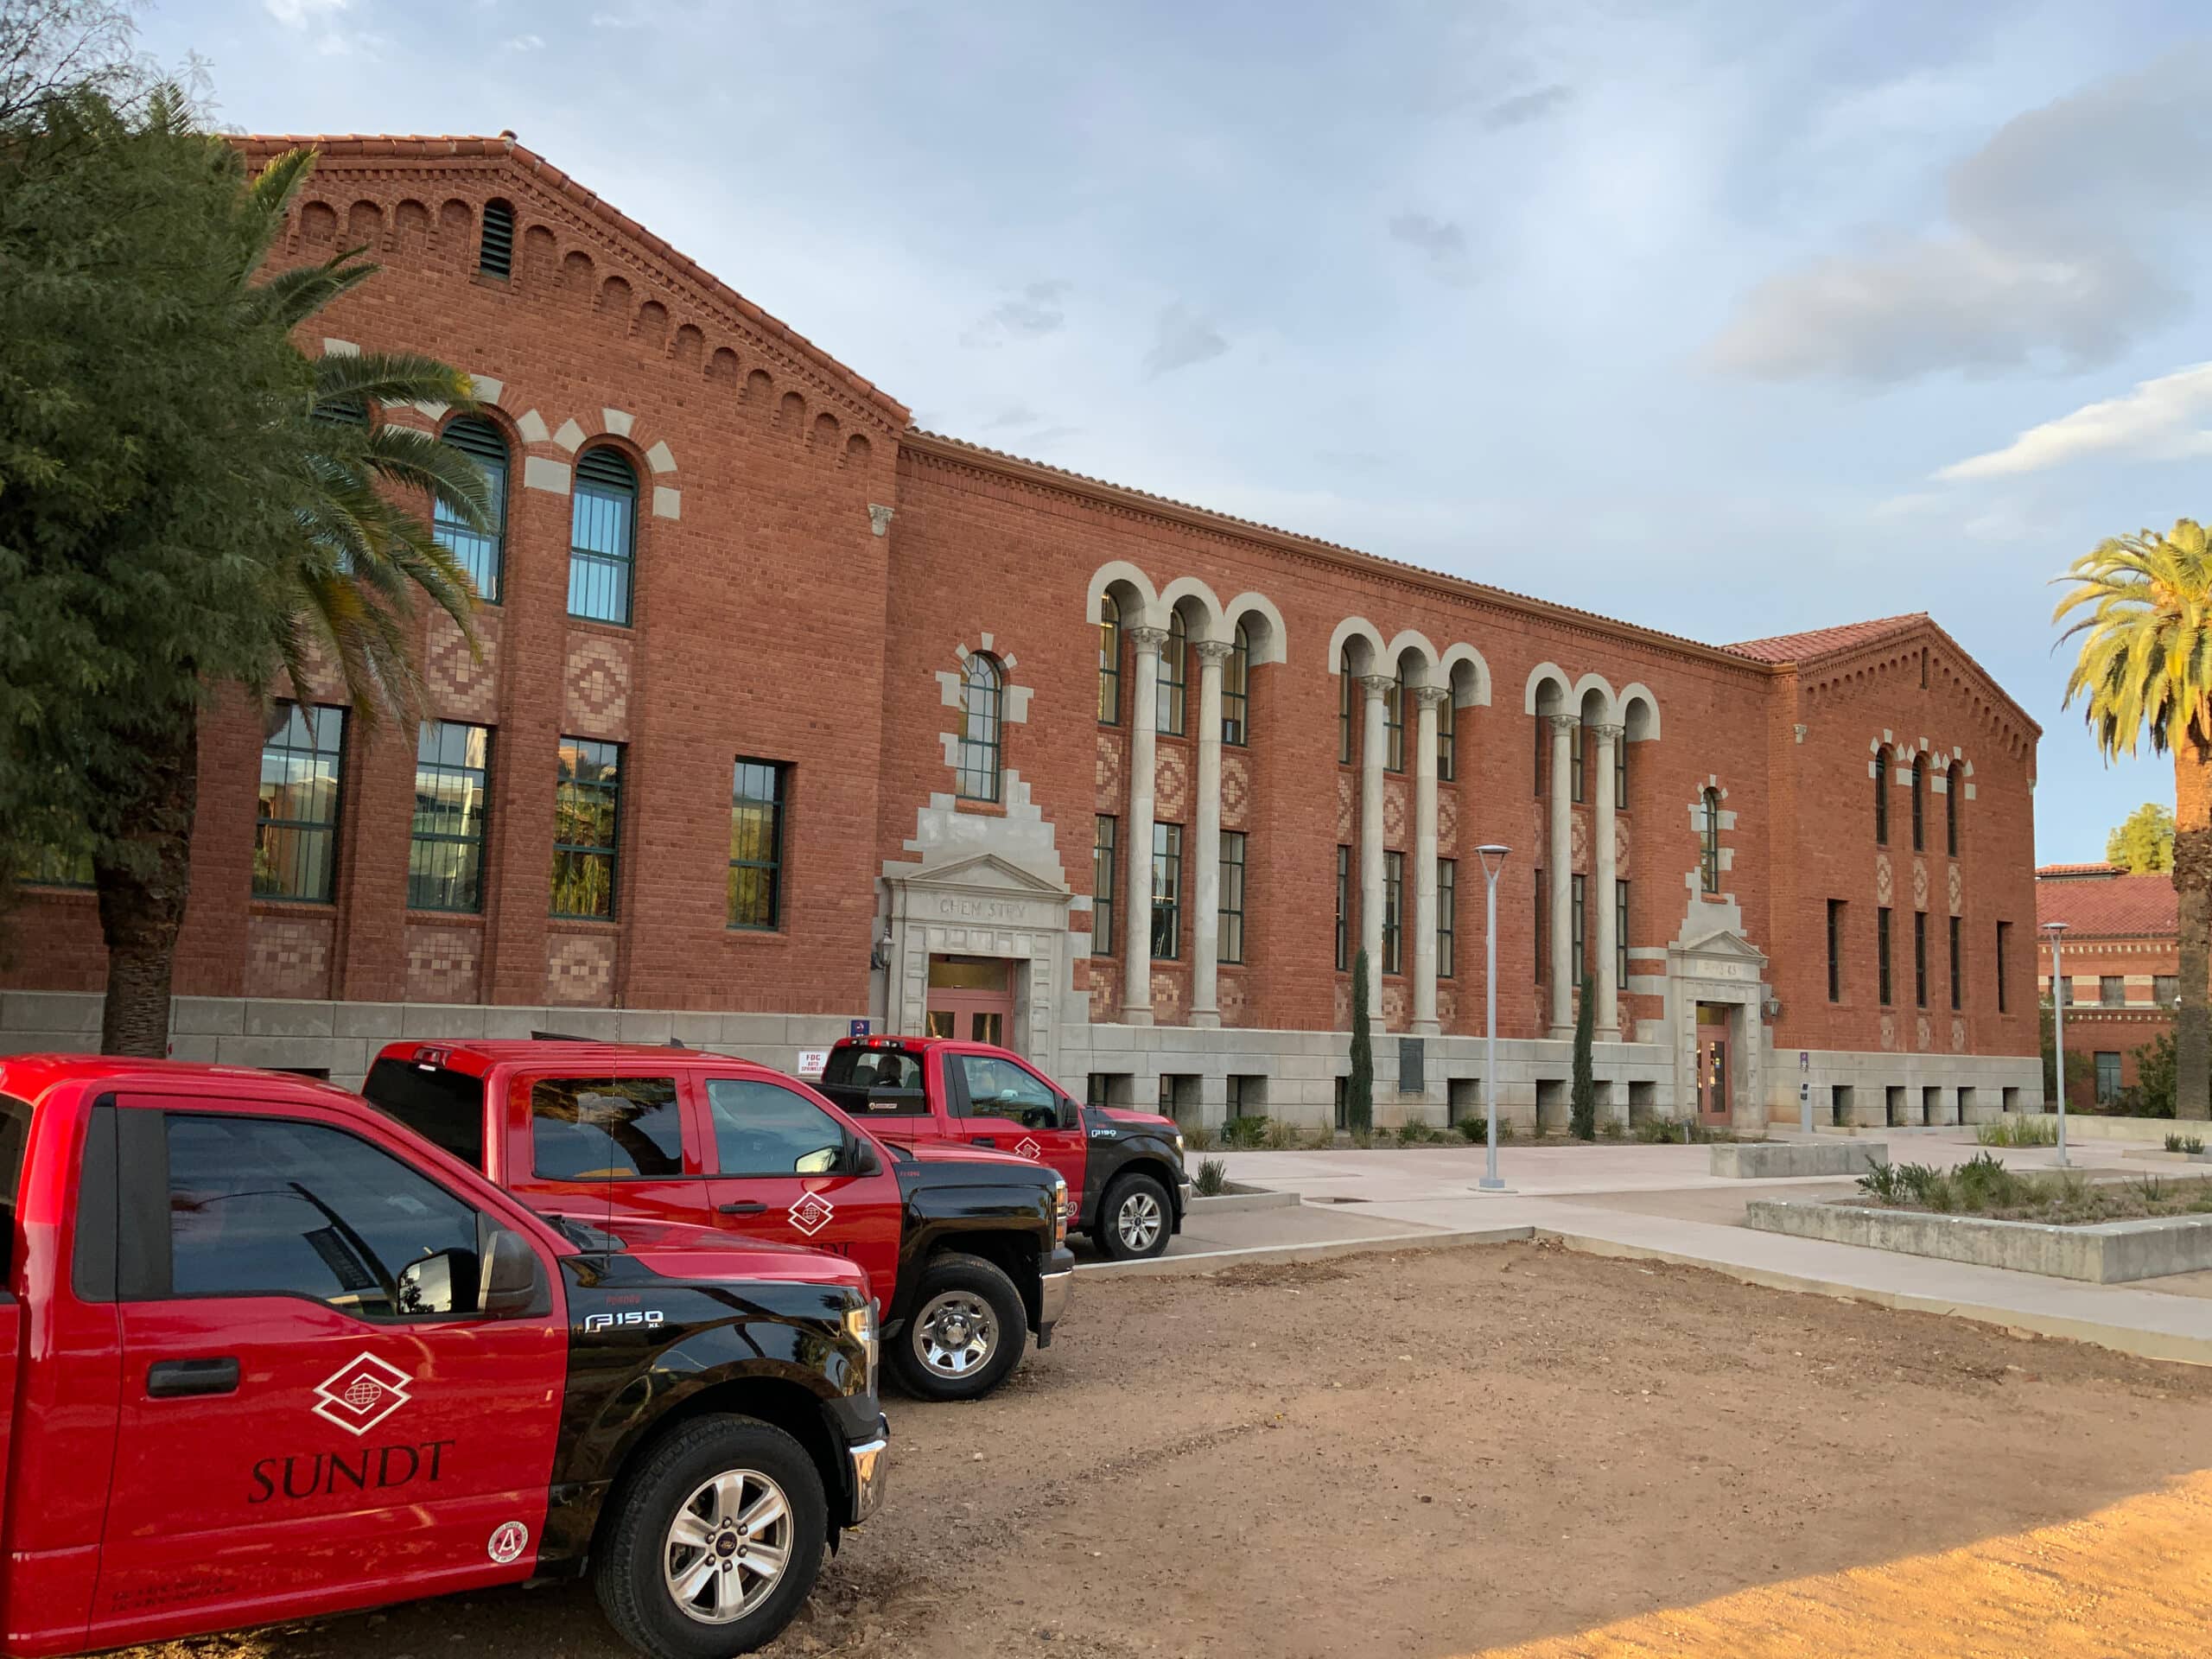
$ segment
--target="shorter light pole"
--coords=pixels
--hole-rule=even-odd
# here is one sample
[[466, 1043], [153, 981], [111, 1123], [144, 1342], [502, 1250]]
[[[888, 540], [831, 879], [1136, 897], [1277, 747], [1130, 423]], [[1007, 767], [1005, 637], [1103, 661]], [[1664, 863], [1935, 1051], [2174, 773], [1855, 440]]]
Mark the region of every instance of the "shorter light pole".
[[2062, 938], [2069, 925], [2062, 920], [2044, 924], [2043, 931], [2050, 938], [2052, 958], [2051, 989], [2053, 997], [2055, 1070], [2057, 1098], [2056, 1166], [2067, 1167], [2066, 1116], [2067, 1098], [2063, 1031], [2064, 988], [2066, 984], [2062, 969]]
[[1497, 1166], [1497, 1071], [1496, 1053], [1497, 925], [1497, 883], [1510, 849], [1500, 844], [1485, 844], [1476, 849], [1486, 882], [1486, 964], [1485, 969], [1486, 1041], [1484, 1093], [1487, 1108], [1487, 1147], [1485, 1173], [1479, 1183], [1480, 1190], [1503, 1191]]

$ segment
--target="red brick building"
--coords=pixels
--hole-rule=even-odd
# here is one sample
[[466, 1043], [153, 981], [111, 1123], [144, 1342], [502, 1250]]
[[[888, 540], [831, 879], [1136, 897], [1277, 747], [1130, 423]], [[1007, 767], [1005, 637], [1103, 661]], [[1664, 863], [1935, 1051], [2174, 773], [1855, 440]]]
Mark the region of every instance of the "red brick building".
[[[518, 144], [501, 139], [329, 139], [290, 232], [289, 258], [366, 244], [387, 271], [328, 313], [319, 349], [419, 348], [474, 374], [486, 412], [378, 410], [475, 450], [504, 483], [499, 535], [448, 534], [486, 589], [478, 657], [444, 624], [426, 627], [433, 718], [422, 731], [372, 730], [327, 683], [317, 717], [232, 706], [210, 727], [175, 1027], [176, 1052], [358, 1074], [386, 1036], [559, 1029], [714, 1043], [786, 1065], [865, 1018], [878, 1029], [990, 1031], [1099, 1096], [1325, 1122], [1345, 1070], [1353, 954], [1370, 955], [1382, 1121], [1471, 1110], [1482, 1096], [1485, 843], [1497, 843], [1499, 1101], [1511, 1113], [1564, 1117], [1579, 963], [1589, 980], [1606, 1113], [1694, 1113], [1757, 1127], [1776, 1114], [1939, 1122], [2036, 1102], [2031, 795], [2038, 728], [1940, 627], [1921, 614], [1722, 647], [1434, 573], [917, 430], [904, 406]], [[102, 954], [89, 895], [51, 887], [30, 893], [0, 1034], [11, 1043], [79, 1040], [95, 1026]]]
[[2129, 874], [2106, 863], [2044, 866], [2037, 870], [2039, 997], [2047, 1001], [2052, 995], [2053, 963], [2050, 938], [2040, 930], [2055, 923], [2065, 924], [2060, 955], [2066, 1052], [2089, 1058], [2089, 1075], [2071, 1081], [2068, 1094], [2069, 1106], [2110, 1101], [2139, 1079], [2136, 1051], [2171, 1030], [2178, 978], [2177, 899], [2170, 874]]

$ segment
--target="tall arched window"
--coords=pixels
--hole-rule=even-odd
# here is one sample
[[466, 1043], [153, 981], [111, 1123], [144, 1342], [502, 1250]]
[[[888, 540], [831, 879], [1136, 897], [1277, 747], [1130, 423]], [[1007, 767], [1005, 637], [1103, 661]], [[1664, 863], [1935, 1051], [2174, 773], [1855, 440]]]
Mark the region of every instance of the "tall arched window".
[[1386, 768], [1392, 772], [1404, 772], [1404, 710], [1408, 699], [1407, 666], [1402, 658], [1396, 675], [1385, 692], [1386, 739]]
[[509, 450], [499, 428], [480, 416], [461, 416], [450, 423], [442, 435], [442, 442], [472, 459], [484, 473], [486, 489], [486, 528], [480, 531], [452, 514], [443, 501], [434, 503], [433, 526], [435, 537], [466, 570], [486, 602], [499, 602], [503, 567], [504, 513], [508, 480]]
[[1709, 787], [1703, 791], [1700, 856], [1701, 890], [1709, 895], [1720, 893], [1720, 794], [1717, 789]]
[[1926, 775], [1927, 762], [1925, 756], [1917, 756], [1914, 760], [1911, 775], [1911, 828], [1913, 849], [1916, 852], [1924, 850]]
[[1874, 766], [1874, 831], [1878, 845], [1887, 845], [1889, 836], [1890, 758], [1886, 749], [1878, 749]]
[[988, 655], [977, 652], [969, 657], [962, 690], [962, 726], [957, 760], [957, 788], [959, 798], [995, 803], [1001, 797], [1001, 728], [1002, 677], [998, 664]]
[[1107, 724], [1118, 724], [1120, 714], [1122, 624], [1119, 603], [1110, 594], [1101, 598], [1099, 644], [1098, 722]]
[[1958, 857], [1960, 851], [1960, 820], [1965, 783], [1963, 766], [1955, 763], [1948, 770], [1947, 779], [1946, 803], [1947, 855], [1953, 858]]
[[1455, 775], [1455, 746], [1456, 697], [1447, 696], [1438, 707], [1438, 772], [1440, 781], [1452, 781]]
[[1249, 635], [1245, 625], [1238, 622], [1233, 632], [1231, 651], [1224, 660], [1222, 689], [1222, 739], [1224, 743], [1243, 747], [1249, 741], [1249, 696], [1250, 652]]
[[1180, 611], [1171, 612], [1166, 640], [1162, 649], [1157, 686], [1156, 730], [1166, 734], [1181, 736], [1185, 733], [1185, 709], [1187, 630]]
[[571, 552], [568, 609], [572, 616], [627, 626], [631, 622], [637, 482], [630, 463], [614, 449], [595, 448], [586, 452], [576, 463], [573, 485]]
[[479, 272], [483, 275], [503, 280], [511, 276], [514, 230], [514, 212], [509, 202], [497, 199], [486, 202], [483, 212], [480, 247]]
[[1353, 727], [1356, 700], [1351, 667], [1348, 650], [1340, 656], [1338, 669], [1339, 690], [1339, 764], [1349, 765], [1353, 759]]

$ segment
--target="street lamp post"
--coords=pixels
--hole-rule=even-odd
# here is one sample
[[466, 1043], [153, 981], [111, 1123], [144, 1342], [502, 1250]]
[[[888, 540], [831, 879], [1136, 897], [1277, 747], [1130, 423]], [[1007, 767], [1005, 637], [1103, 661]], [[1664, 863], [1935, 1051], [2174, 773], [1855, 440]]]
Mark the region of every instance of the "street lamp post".
[[2061, 1168], [2068, 1166], [2066, 1132], [2067, 1096], [2063, 1031], [2063, 1014], [2065, 1001], [2062, 988], [2066, 984], [2062, 969], [2062, 940], [2069, 924], [2062, 920], [2045, 924], [2043, 930], [2050, 939], [2052, 955], [2051, 982], [2054, 1022], [2055, 1073], [2057, 1098], [2056, 1152], [2056, 1163]]
[[1486, 881], [1485, 1053], [1484, 1090], [1487, 1109], [1487, 1147], [1485, 1173], [1479, 1183], [1480, 1190], [1503, 1191], [1503, 1184], [1497, 1169], [1497, 1109], [1498, 1090], [1496, 1050], [1497, 1002], [1497, 883], [1510, 849], [1501, 844], [1485, 844], [1476, 849]]

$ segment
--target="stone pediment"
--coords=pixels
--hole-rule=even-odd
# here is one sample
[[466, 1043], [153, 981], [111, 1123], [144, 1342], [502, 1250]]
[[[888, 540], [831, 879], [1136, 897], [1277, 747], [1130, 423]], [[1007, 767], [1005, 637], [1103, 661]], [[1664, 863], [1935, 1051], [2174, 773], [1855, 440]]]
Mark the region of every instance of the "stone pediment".
[[912, 892], [941, 890], [988, 893], [1001, 893], [1020, 897], [1064, 900], [1070, 895], [1067, 888], [996, 855], [984, 853], [925, 868], [897, 879]]
[[1716, 962], [1738, 963], [1764, 969], [1767, 960], [1764, 955], [1734, 931], [1724, 929], [1707, 935], [1693, 943], [1669, 946], [1672, 954], [1710, 963]]

